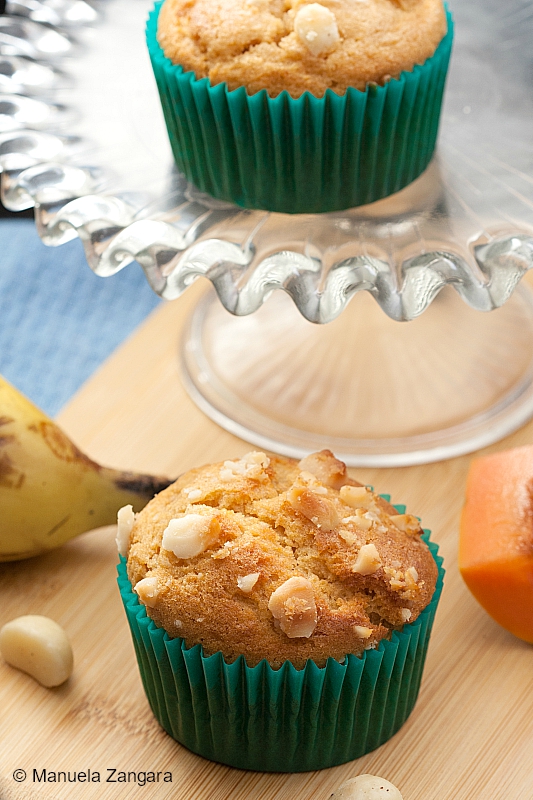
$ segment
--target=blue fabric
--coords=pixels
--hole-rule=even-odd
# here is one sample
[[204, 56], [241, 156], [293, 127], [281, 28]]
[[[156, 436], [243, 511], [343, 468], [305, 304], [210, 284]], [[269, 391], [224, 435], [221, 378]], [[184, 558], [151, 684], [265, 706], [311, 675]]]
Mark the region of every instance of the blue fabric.
[[78, 239], [56, 248], [46, 247], [38, 237], [33, 219], [2, 219], [0, 223], [0, 373], [50, 415], [54, 415], [93, 372], [161, 301], [149, 286], [139, 265], [132, 264], [111, 278], [99, 278], [88, 267], [81, 243]]

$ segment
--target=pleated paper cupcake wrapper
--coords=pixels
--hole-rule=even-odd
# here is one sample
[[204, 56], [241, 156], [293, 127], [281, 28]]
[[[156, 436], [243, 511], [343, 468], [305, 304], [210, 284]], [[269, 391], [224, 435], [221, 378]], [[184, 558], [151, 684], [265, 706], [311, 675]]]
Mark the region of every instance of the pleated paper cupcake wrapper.
[[404, 723], [414, 706], [418, 693], [431, 630], [443, 582], [442, 560], [427, 531], [424, 536], [439, 568], [437, 585], [431, 602], [414, 623], [394, 632], [390, 640], [382, 641], [378, 649], [365, 651], [362, 657], [348, 655], [342, 664], [331, 658], [322, 669], [309, 660], [303, 670], [297, 670], [289, 661], [276, 671], [264, 660], [254, 667], [249, 667], [242, 656], [228, 665], [220, 653], [205, 657], [199, 644], [188, 649], [181, 638], [172, 639], [147, 616], [128, 580], [125, 561], [121, 559], [118, 582], [132, 636], [144, 688], [155, 717], [168, 734], [190, 750], [208, 759], [239, 768], [260, 771], [287, 772], [307, 771], [330, 767], [358, 758], [387, 741]]
[[447, 10], [448, 32], [431, 58], [382, 86], [370, 85], [365, 92], [350, 88], [341, 96], [328, 89], [321, 99], [307, 92], [295, 100], [286, 91], [272, 99], [264, 90], [249, 96], [244, 88], [228, 91], [226, 84], [211, 85], [207, 78], [197, 80], [193, 72], [185, 72], [166, 58], [156, 39], [159, 2], [148, 19], [147, 43], [160, 96], [174, 158], [179, 169], [201, 190], [219, 199], [230, 201], [244, 207], [291, 213], [327, 212], [370, 203], [400, 190], [419, 176], [429, 164], [435, 147], [443, 94], [453, 39], [453, 19]]

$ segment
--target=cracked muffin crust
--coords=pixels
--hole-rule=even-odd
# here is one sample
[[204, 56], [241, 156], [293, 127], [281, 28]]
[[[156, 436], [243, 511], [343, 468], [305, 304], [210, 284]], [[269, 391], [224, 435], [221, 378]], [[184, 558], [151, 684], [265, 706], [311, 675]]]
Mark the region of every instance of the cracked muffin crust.
[[360, 654], [390, 636], [392, 630], [415, 620], [432, 598], [438, 570], [426, 544], [420, 539], [421, 529], [416, 517], [398, 513], [391, 505], [347, 476], [345, 465], [326, 450], [299, 461], [252, 452], [236, 460], [193, 469], [151, 501], [122, 531], [123, 554], [128, 554], [128, 577], [150, 617], [172, 637], [183, 637], [188, 647], [201, 643], [207, 656], [220, 650], [228, 662], [243, 654], [251, 667], [264, 658], [275, 668], [287, 660], [302, 668], [308, 658], [323, 666], [329, 656], [342, 661], [347, 653]]
[[208, 77], [212, 84], [226, 82], [230, 91], [244, 85], [250, 95], [264, 88], [273, 98], [285, 89], [294, 98], [307, 91], [320, 98], [328, 88], [341, 95], [350, 86], [363, 91], [370, 82], [381, 84], [418, 64], [423, 64], [435, 51], [446, 32], [447, 26], [442, 0], [323, 0], [319, 3], [302, 0], [165, 0], [159, 16], [158, 39], [166, 57], [201, 78]]

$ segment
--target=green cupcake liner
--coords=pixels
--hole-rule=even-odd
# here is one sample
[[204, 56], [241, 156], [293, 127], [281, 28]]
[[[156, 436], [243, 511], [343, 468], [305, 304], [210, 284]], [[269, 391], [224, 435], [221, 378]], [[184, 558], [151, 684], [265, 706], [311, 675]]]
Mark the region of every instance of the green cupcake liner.
[[265, 660], [250, 668], [242, 656], [232, 663], [226, 663], [221, 653], [205, 656], [200, 645], [187, 648], [182, 638], [172, 639], [149, 618], [128, 581], [125, 558], [118, 566], [118, 582], [132, 636], [144, 689], [155, 717], [168, 734], [190, 750], [208, 759], [239, 768], [259, 771], [290, 772], [310, 771], [334, 766], [358, 758], [383, 744], [399, 730], [413, 709], [418, 693], [431, 630], [443, 584], [444, 572], [437, 545], [429, 541], [430, 531], [425, 531], [424, 536], [438, 567], [438, 579], [432, 601], [415, 622], [393, 632], [390, 640], [382, 641], [378, 649], [365, 651], [361, 657], [348, 654], [343, 665], [331, 658], [322, 669], [310, 660], [300, 671], [287, 661], [276, 671]]
[[285, 91], [273, 99], [264, 90], [249, 96], [244, 88], [228, 91], [226, 84], [211, 85], [207, 78], [197, 80], [193, 72], [186, 72], [166, 58], [157, 41], [157, 22], [161, 3], [157, 3], [148, 20], [146, 34], [148, 47], [174, 157], [179, 168], [201, 191], [244, 207], [291, 213], [313, 213], [339, 210], [370, 203], [399, 191], [419, 176], [429, 164], [436, 144], [442, 99], [453, 40], [453, 18], [447, 9], [448, 32], [431, 58], [383, 86], [371, 85], [363, 92], [350, 87], [342, 97], [328, 89], [321, 99], [306, 92], [296, 100]]

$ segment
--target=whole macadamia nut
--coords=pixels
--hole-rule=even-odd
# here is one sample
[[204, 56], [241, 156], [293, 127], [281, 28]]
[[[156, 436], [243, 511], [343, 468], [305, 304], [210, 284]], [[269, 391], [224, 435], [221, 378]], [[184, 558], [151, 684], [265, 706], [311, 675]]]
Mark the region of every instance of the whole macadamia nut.
[[68, 638], [62, 627], [50, 618], [39, 615], [25, 615], [12, 620], [4, 625], [0, 631], [0, 653], [8, 664], [30, 675], [45, 687], [54, 687], [66, 682], [73, 670], [73, 652]]
[[388, 781], [379, 777], [367, 774], [363, 774], [349, 780], [342, 784], [331, 796], [330, 800], [403, 800], [402, 796], [398, 789]]

